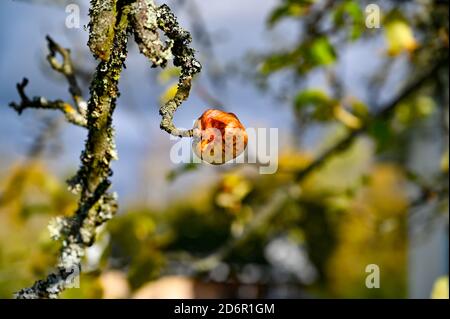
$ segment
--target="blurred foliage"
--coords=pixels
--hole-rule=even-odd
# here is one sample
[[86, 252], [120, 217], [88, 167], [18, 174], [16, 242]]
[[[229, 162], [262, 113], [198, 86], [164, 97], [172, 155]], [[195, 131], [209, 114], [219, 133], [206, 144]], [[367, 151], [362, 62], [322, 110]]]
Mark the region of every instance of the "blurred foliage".
[[158, 83], [166, 87], [160, 97], [160, 104], [162, 105], [173, 98], [177, 91], [178, 83], [178, 79], [180, 75], [179, 69], [174, 67], [170, 67], [162, 70], [158, 73], [157, 79]]
[[[406, 217], [407, 201], [403, 189], [404, 180], [397, 168], [387, 165], [382, 165], [374, 168], [366, 185], [358, 190], [354, 200], [340, 219], [338, 245], [328, 266], [332, 290], [335, 295], [342, 297], [363, 296], [377, 298], [397, 298], [404, 295], [406, 290], [406, 240], [407, 236], [406, 227]], [[362, 284], [367, 276], [364, 270], [366, 266], [373, 263], [381, 268], [381, 280], [384, 289], [368, 289]]]
[[438, 278], [435, 283], [431, 294], [431, 298], [436, 299], [449, 299], [449, 287], [448, 276], [443, 276], [439, 278]]
[[[292, 273], [287, 272], [286, 277], [319, 296], [402, 297], [405, 293], [405, 257], [406, 253], [405, 212], [407, 201], [402, 193], [403, 185], [401, 170], [391, 165], [373, 164], [374, 149], [370, 140], [362, 140], [317, 171], [298, 185], [299, 195], [294, 192], [270, 221], [262, 225], [223, 260], [232, 267], [223, 282], [235, 281], [249, 263], [265, 269], [272, 266], [267, 256], [266, 246], [273, 240], [287, 234], [288, 241], [306, 248], [310, 259], [320, 277], [314, 284], [303, 285]], [[276, 190], [294, 181], [294, 173], [312, 161], [311, 155], [292, 150], [280, 155], [279, 172], [273, 175], [260, 175], [238, 169], [227, 172], [207, 192], [203, 189], [189, 191], [185, 197], [178, 198], [165, 209], [157, 210], [142, 206], [129, 207], [109, 223], [102, 236], [108, 239], [105, 247], [94, 247], [103, 241], [99, 239], [92, 249], [100, 249], [102, 256], [96, 266], [82, 275], [80, 289], [69, 289], [61, 296], [69, 298], [87, 298], [116, 295], [113, 289], [127, 290], [127, 297], [150, 281], [154, 281], [168, 272], [186, 254], [193, 257], [201, 257], [216, 250], [231, 239], [239, 237], [246, 226], [258, 217], [259, 209]], [[48, 217], [58, 213], [49, 207], [42, 213], [43, 219], [35, 228], [30, 225], [34, 219], [29, 213], [23, 220], [26, 224], [21, 233], [11, 229], [2, 235], [18, 237], [15, 249], [20, 259], [32, 263], [33, 271], [26, 276], [18, 273], [1, 277], [11, 283], [2, 285], [2, 296], [6, 297], [32, 277], [37, 278], [54, 262], [48, 250], [51, 243], [44, 226]], [[383, 283], [390, 282], [375, 291], [364, 289], [362, 285], [365, 277], [364, 266], [373, 262], [378, 263], [383, 270]], [[31, 247], [24, 237], [38, 234], [41, 238], [39, 246]], [[2, 265], [2, 273], [15, 266], [2, 248], [3, 259], [9, 263]], [[106, 275], [106, 270], [124, 272], [125, 277], [119, 281], [116, 275]], [[8, 211], [4, 206], [2, 218], [16, 215], [9, 205]], [[277, 282], [269, 272], [266, 279], [268, 286]], [[21, 251], [26, 247], [34, 252], [30, 259], [22, 257], [29, 252]], [[23, 197], [36, 193], [30, 188], [24, 188]], [[42, 166], [40, 175], [51, 176]], [[85, 268], [90, 264], [88, 252]], [[10, 237], [0, 242], [5, 243], [10, 242]], [[68, 207], [73, 206], [73, 202], [67, 201]], [[66, 193], [62, 189], [60, 196]]]
[[51, 216], [71, 214], [76, 207], [75, 199], [67, 191], [66, 185], [58, 179], [46, 168], [44, 164], [37, 161], [30, 161], [22, 164], [18, 164], [10, 170], [6, 176], [2, 176], [0, 183], [0, 297], [10, 298], [14, 292], [36, 279], [45, 275], [50, 267], [54, 265], [56, 260], [58, 245], [50, 239], [46, 226]]
[[268, 20], [269, 26], [274, 26], [278, 22], [283, 19], [287, 17], [298, 17], [303, 16], [308, 13], [312, 5], [314, 4], [315, 0], [286, 0], [288, 1], [283, 1], [284, 3], [276, 8], [270, 15]]

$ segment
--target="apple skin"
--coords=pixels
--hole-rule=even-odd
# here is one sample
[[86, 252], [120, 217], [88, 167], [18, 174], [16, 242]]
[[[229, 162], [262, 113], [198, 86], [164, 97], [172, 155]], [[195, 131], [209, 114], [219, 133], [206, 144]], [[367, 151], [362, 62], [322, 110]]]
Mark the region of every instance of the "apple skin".
[[248, 135], [244, 127], [235, 114], [215, 109], [208, 109], [197, 119], [194, 125], [194, 134], [192, 144], [193, 151], [199, 158], [208, 163], [215, 165], [221, 165], [237, 157], [244, 151], [247, 146], [248, 140]]

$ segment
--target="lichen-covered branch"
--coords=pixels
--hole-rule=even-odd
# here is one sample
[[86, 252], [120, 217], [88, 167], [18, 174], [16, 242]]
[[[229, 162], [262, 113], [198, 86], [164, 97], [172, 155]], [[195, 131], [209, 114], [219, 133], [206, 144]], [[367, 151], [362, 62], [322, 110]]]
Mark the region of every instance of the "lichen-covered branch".
[[[110, 163], [116, 156], [115, 146], [113, 138], [112, 116], [118, 95], [118, 83], [124, 60], [127, 54], [127, 33], [129, 29], [129, 5], [124, 1], [109, 1], [110, 7], [105, 6], [106, 2], [98, 1], [91, 1], [91, 36], [100, 28], [97, 23], [110, 23], [110, 20], [98, 19], [98, 14], [107, 11], [113, 12], [115, 16], [113, 27], [112, 41], [104, 44], [112, 47], [103, 49], [110, 52], [108, 58], [101, 61], [98, 66], [90, 88], [91, 95], [87, 110], [87, 117], [88, 137], [81, 158], [81, 166], [78, 173], [70, 182], [71, 189], [80, 194], [78, 208], [73, 217], [67, 218], [57, 218], [48, 227], [53, 238], [62, 240], [62, 245], [59, 262], [55, 271], [42, 280], [37, 281], [32, 287], [23, 289], [16, 294], [16, 298], [53, 298], [71, 284], [69, 280], [75, 270], [80, 269], [81, 260], [87, 247], [91, 246], [94, 242], [98, 227], [111, 218], [117, 209], [116, 196], [108, 192], [110, 182], [108, 178], [111, 174]], [[65, 72], [64, 63], [60, 65], [53, 63], [54, 67]], [[54, 52], [61, 52], [57, 46], [53, 46]]]
[[[135, 39], [139, 47], [142, 54], [149, 58], [154, 67], [159, 66], [164, 67], [172, 56], [174, 65], [181, 68], [177, 91], [173, 99], [170, 100], [160, 108], [160, 114], [162, 117], [160, 127], [171, 135], [182, 137], [189, 137], [193, 135], [193, 129], [187, 130], [178, 129], [173, 123], [174, 113], [189, 96], [194, 75], [201, 71], [201, 65], [195, 58], [194, 51], [190, 46], [192, 39], [189, 32], [180, 27], [175, 16], [167, 5], [156, 7], [153, 0], [137, 0], [133, 6], [133, 17], [132, 21]], [[161, 30], [167, 38], [167, 42], [163, 43], [157, 30]]]
[[152, 67], [156, 67], [158, 66], [165, 67], [167, 63], [172, 57], [172, 41], [168, 41], [165, 43], [161, 40], [158, 32], [157, 15], [157, 8], [153, 0], [138, 0], [133, 4], [132, 25], [133, 23], [134, 36], [135, 40], [138, 45], [140, 52], [152, 62]]
[[178, 88], [174, 98], [160, 108], [160, 113], [162, 117], [161, 128], [173, 135], [183, 137], [193, 136], [193, 130], [181, 130], [176, 127], [173, 122], [174, 113], [178, 108], [189, 96], [191, 88], [193, 76], [201, 71], [201, 64], [194, 58], [194, 51], [189, 45], [192, 41], [190, 33], [183, 29], [179, 26], [175, 16], [167, 5], [162, 5], [158, 10], [158, 14], [157, 18], [159, 28], [163, 31], [168, 38], [173, 41], [172, 48], [172, 52], [174, 56], [174, 65], [181, 68], [181, 72], [178, 84]]
[[[182, 69], [176, 96], [161, 108], [162, 120], [161, 127], [173, 135], [182, 136], [192, 136], [192, 130], [184, 131], [177, 129], [172, 123], [174, 112], [189, 95], [192, 78], [202, 68], [194, 56], [194, 50], [189, 47], [191, 40], [190, 34], [179, 26], [175, 17], [167, 6], [156, 7], [153, 0], [90, 0], [90, 31], [88, 45], [94, 56], [100, 60], [90, 87], [90, 99], [86, 106], [75, 77], [69, 50], [61, 47], [48, 36], [47, 39], [50, 52], [47, 58], [53, 69], [61, 73], [66, 77], [76, 109], [61, 100], [51, 101], [38, 97], [29, 100], [24, 91], [28, 82], [26, 79], [17, 86], [21, 100], [20, 104], [10, 103], [20, 113], [26, 108], [35, 108], [58, 109], [64, 112], [68, 121], [88, 128], [88, 136], [81, 157], [81, 165], [79, 171], [69, 182], [70, 189], [79, 196], [78, 208], [73, 216], [69, 218], [58, 217], [50, 223], [49, 230], [52, 238], [63, 241], [59, 261], [55, 271], [29, 288], [22, 289], [16, 294], [16, 298], [53, 298], [69, 286], [75, 271], [79, 270], [85, 249], [94, 243], [98, 227], [113, 217], [117, 209], [116, 195], [109, 193], [111, 169], [111, 161], [117, 158], [112, 123], [112, 117], [119, 94], [118, 83], [127, 53], [128, 34], [132, 33], [142, 53], [150, 59], [154, 66], [165, 67], [170, 58], [174, 57], [174, 65]], [[164, 44], [160, 39], [158, 29], [164, 32], [168, 39]], [[55, 58], [57, 54], [61, 55], [62, 63]]]

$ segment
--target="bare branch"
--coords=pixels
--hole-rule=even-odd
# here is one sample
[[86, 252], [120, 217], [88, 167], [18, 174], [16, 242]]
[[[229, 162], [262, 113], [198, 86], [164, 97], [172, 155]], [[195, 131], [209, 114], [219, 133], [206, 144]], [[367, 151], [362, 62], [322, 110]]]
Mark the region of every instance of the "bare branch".
[[27, 108], [54, 109], [59, 110], [63, 112], [67, 120], [71, 123], [79, 126], [86, 127], [87, 123], [86, 119], [76, 110], [69, 104], [61, 100], [50, 101], [43, 97], [34, 97], [31, 99], [25, 94], [25, 89], [29, 82], [27, 78], [24, 78], [21, 82], [17, 84], [17, 90], [21, 99], [20, 103], [11, 102], [9, 105], [13, 108], [20, 114]]
[[[59, 100], [50, 101], [43, 97], [34, 97], [31, 99], [25, 94], [25, 89], [29, 82], [28, 79], [24, 78], [21, 83], [17, 83], [17, 89], [21, 99], [20, 103], [11, 102], [10, 106], [14, 108], [20, 115], [24, 109], [29, 108], [56, 109], [62, 111], [69, 122], [76, 125], [84, 127], [87, 127], [86, 113], [87, 103], [82, 97], [82, 93], [75, 76], [74, 72], [73, 63], [70, 54], [70, 50], [62, 47], [58, 44], [48, 35], [46, 38], [48, 44], [49, 52], [47, 59], [51, 67], [56, 71], [64, 75], [68, 81], [69, 87], [69, 91], [75, 104], [75, 108], [70, 105], [70, 104], [58, 99]], [[62, 62], [59, 62], [57, 58], [57, 54], [60, 54], [62, 58]]]
[[[86, 111], [87, 105], [86, 101], [82, 97], [82, 92], [76, 78], [72, 58], [71, 60], [70, 50], [62, 47], [57, 43], [49, 36], [47, 34], [46, 39], [48, 43], [49, 53], [47, 59], [53, 69], [63, 74], [66, 78], [68, 82], [69, 86], [69, 91], [71, 95], [76, 106], [77, 110], [82, 116], [86, 117]], [[62, 62], [59, 62], [56, 56], [58, 52], [62, 57]]]
[[138, 0], [133, 5], [132, 21], [135, 41], [138, 45], [140, 52], [152, 62], [152, 67], [160, 66], [164, 68], [172, 57], [172, 53], [171, 49], [173, 44], [170, 40], [165, 43], [161, 40], [158, 32], [157, 13], [157, 8], [155, 5], [153, 0]]

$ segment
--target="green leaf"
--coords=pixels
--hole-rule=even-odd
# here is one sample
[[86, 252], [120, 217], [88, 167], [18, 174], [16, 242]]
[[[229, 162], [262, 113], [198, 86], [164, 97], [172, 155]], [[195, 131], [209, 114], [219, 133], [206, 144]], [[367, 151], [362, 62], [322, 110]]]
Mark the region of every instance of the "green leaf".
[[275, 72], [287, 67], [298, 64], [301, 60], [302, 52], [302, 48], [300, 47], [292, 51], [277, 53], [273, 54], [265, 59], [261, 67], [260, 72], [264, 75], [268, 75]]
[[435, 112], [436, 108], [435, 100], [429, 96], [417, 95], [405, 100], [396, 107], [394, 119], [403, 126], [409, 126], [413, 124], [417, 121], [426, 118]]
[[305, 73], [318, 66], [329, 65], [335, 62], [337, 57], [334, 49], [327, 37], [321, 37], [308, 42], [302, 43], [296, 48], [290, 51], [272, 54], [263, 61], [260, 71], [263, 75], [268, 75], [289, 67], [294, 67], [297, 72], [301, 74]]
[[268, 22], [269, 27], [272, 27], [282, 19], [286, 17], [288, 14], [288, 7], [287, 5], [283, 5], [283, 6], [278, 7], [274, 10], [272, 12], [269, 17]]
[[297, 109], [299, 109], [307, 107], [313, 105], [329, 105], [330, 103], [330, 99], [326, 93], [324, 91], [316, 89], [311, 89], [300, 92], [296, 97], [295, 100], [295, 105]]
[[350, 107], [353, 114], [358, 117], [362, 119], [367, 119], [369, 115], [369, 107], [363, 102], [355, 98], [350, 98], [348, 102], [348, 104]]
[[198, 169], [199, 165], [195, 163], [186, 163], [188, 164], [184, 164], [172, 170], [168, 173], [166, 177], [168, 181], [172, 182], [177, 178], [188, 172], [191, 172], [197, 169]]
[[316, 65], [329, 65], [335, 62], [337, 57], [334, 48], [329, 41], [327, 37], [320, 37], [313, 42], [310, 48], [310, 54], [315, 66]]
[[359, 3], [354, 1], [347, 1], [344, 5], [344, 11], [352, 18], [354, 22], [359, 22], [364, 20], [363, 13], [362, 11]]
[[364, 21], [364, 14], [359, 3], [356, 1], [344, 1], [336, 8], [333, 14], [333, 21], [336, 27], [348, 27], [349, 31], [349, 36], [351, 40], [355, 40], [360, 37], [365, 28]]
[[393, 133], [389, 122], [385, 120], [374, 120], [370, 125], [368, 129], [368, 133], [374, 138], [377, 143], [377, 150], [379, 151], [383, 150], [387, 148], [391, 142], [391, 139], [393, 135]]
[[271, 13], [269, 17], [268, 22], [269, 27], [272, 27], [280, 21], [285, 18], [290, 17], [299, 17], [304, 15], [308, 13], [312, 4], [314, 4], [315, 0], [287, 0], [286, 3], [274, 9]]
[[335, 100], [330, 98], [324, 91], [317, 89], [309, 89], [301, 92], [296, 96], [294, 102], [294, 106], [297, 112], [309, 113], [315, 120], [324, 121], [331, 119], [333, 116], [333, 107], [335, 104]]

